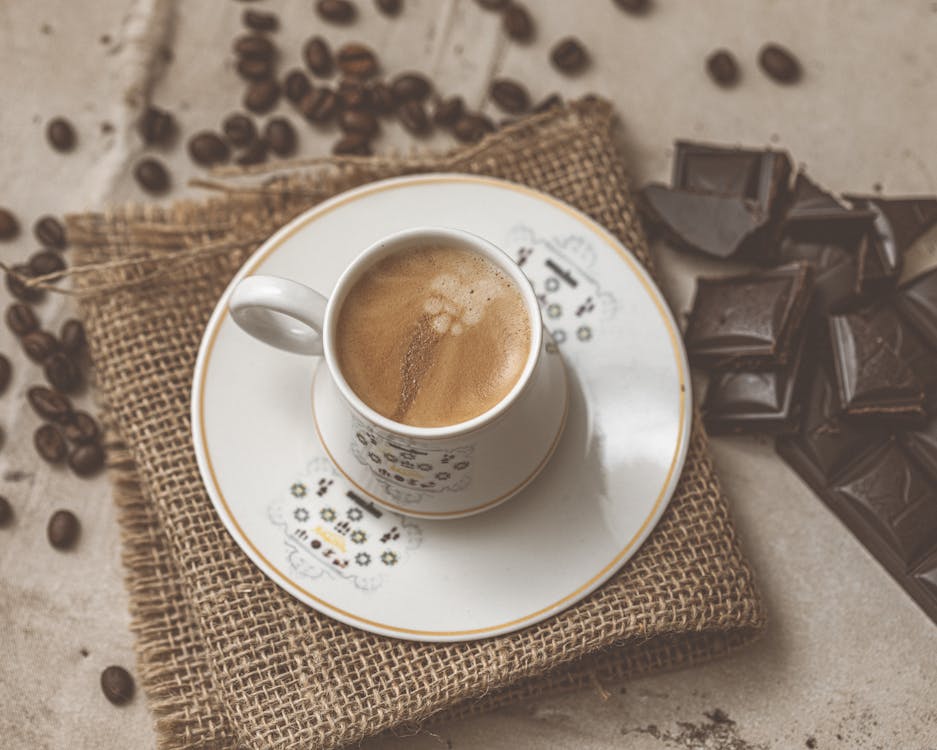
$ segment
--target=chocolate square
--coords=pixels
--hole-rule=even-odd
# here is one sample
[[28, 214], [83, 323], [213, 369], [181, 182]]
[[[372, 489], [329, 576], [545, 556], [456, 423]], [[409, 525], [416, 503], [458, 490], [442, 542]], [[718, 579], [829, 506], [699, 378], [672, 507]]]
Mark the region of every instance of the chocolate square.
[[787, 193], [792, 166], [789, 155], [780, 151], [730, 148], [677, 140], [673, 171], [672, 186], [677, 189], [717, 195], [738, 197], [757, 203], [765, 214], [769, 214], [779, 197]]

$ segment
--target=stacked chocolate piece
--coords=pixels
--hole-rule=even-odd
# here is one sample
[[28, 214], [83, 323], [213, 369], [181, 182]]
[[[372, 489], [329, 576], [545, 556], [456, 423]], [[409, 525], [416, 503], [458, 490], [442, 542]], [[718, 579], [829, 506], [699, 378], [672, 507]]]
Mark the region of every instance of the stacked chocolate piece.
[[703, 407], [704, 418], [711, 433], [768, 433], [777, 435], [776, 450], [933, 618], [937, 621], [937, 267], [899, 283], [906, 252], [937, 223], [937, 197], [834, 196], [801, 173], [794, 175], [788, 154], [770, 150], [750, 150], [677, 142], [672, 186], [653, 184], [642, 190], [642, 208], [651, 226], [677, 247], [763, 267], [742, 275], [699, 280], [685, 335], [690, 362], [711, 372]]

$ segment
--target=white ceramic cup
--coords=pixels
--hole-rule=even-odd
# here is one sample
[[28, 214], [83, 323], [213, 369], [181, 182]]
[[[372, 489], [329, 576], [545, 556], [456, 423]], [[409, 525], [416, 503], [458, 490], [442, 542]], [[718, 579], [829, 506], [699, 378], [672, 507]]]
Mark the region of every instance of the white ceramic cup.
[[[319, 439], [336, 466], [362, 494], [393, 510], [425, 518], [453, 518], [469, 515], [494, 507], [522, 489], [538, 474], [555, 448], [565, 422], [567, 395], [566, 373], [555, 346], [545, 340], [538, 299], [523, 272], [503, 251], [479, 236], [453, 228], [427, 227], [405, 230], [383, 238], [363, 251], [343, 272], [329, 297], [295, 281], [271, 276], [247, 276], [237, 284], [228, 302], [232, 317], [243, 330], [267, 344], [297, 354], [323, 356], [326, 367], [317, 367], [313, 385], [313, 416]], [[459, 247], [484, 256], [512, 277], [523, 298], [531, 332], [531, 350], [518, 380], [505, 397], [487, 411], [467, 421], [440, 427], [420, 427], [400, 423], [381, 415], [361, 400], [348, 384], [339, 367], [336, 336], [337, 316], [349, 291], [367, 268], [392, 253], [423, 246]]]

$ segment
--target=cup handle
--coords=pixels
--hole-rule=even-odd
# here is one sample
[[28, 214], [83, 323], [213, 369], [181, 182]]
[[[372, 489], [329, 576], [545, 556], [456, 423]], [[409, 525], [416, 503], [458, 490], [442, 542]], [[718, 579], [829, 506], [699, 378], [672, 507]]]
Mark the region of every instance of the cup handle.
[[245, 277], [236, 285], [228, 304], [233, 320], [247, 333], [269, 345], [289, 352], [306, 355], [323, 355], [322, 331], [324, 322], [327, 299], [319, 293], [300, 283], [279, 277], [262, 275]]

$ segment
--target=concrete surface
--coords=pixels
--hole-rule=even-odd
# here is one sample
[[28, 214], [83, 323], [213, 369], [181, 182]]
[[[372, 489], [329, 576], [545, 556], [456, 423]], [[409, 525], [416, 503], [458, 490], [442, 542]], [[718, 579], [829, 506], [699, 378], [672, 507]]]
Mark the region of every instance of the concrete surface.
[[[568, 96], [593, 90], [613, 99], [622, 116], [631, 168], [637, 180], [667, 178], [674, 137], [785, 146], [832, 189], [937, 192], [933, 113], [937, 111], [937, 4], [929, 0], [894, 2], [830, 0], [658, 0], [647, 18], [631, 19], [605, 0], [570, 3], [527, 0], [538, 24], [538, 40], [526, 48], [504, 42], [495, 17], [468, 0], [405, 0], [405, 15], [393, 22], [376, 15], [369, 0], [359, 0], [363, 20], [348, 29], [325, 29], [333, 42], [355, 38], [373, 44], [390, 72], [416, 67], [432, 74], [442, 87], [479, 105], [490, 76], [499, 72], [526, 81], [536, 98], [558, 89]], [[774, 454], [767, 440], [714, 439], [715, 460], [768, 604], [771, 622], [766, 638], [743, 652], [705, 667], [545, 700], [393, 741], [367, 743], [368, 748], [733, 748], [937, 748], [937, 630]], [[227, 49], [238, 28], [242, 3], [111, 0], [10, 2], [0, 4], [0, 204], [12, 208], [28, 228], [38, 215], [145, 198], [127, 175], [141, 147], [129, 124], [145, 96], [177, 113], [184, 132], [214, 126], [237, 105], [241, 90]], [[41, 377], [2, 326], [0, 350], [14, 354], [15, 378], [0, 402], [0, 422], [7, 437], [0, 458], [0, 490], [15, 507], [16, 521], [0, 533], [0, 746], [6, 748], [150, 748], [156, 742], [143, 695], [119, 710], [106, 702], [96, 685], [101, 668], [112, 663], [134, 666], [114, 513], [104, 478], [86, 482], [39, 464], [30, 442], [37, 420], [22, 402], [26, 388]], [[320, 27], [309, 0], [268, 0], [262, 3], [290, 20], [277, 37], [289, 66], [298, 63], [301, 42]], [[761, 76], [753, 60], [767, 39], [788, 44], [803, 60], [807, 75], [800, 86], [782, 89]], [[552, 40], [574, 32], [592, 49], [596, 64], [580, 78], [565, 81], [545, 63]], [[677, 312], [686, 310], [694, 274], [712, 267], [660, 248], [666, 291]], [[55, 552], [45, 543], [45, 520], [59, 507], [73, 508], [84, 524], [80, 544], [70, 553]], [[719, 91], [704, 78], [702, 59], [719, 45], [736, 51], [744, 78], [734, 91]], [[55, 114], [67, 114], [79, 128], [79, 148], [69, 156], [56, 155], [43, 142], [44, 123]], [[164, 154], [179, 186], [194, 173], [180, 143]], [[70, 303], [53, 297], [40, 305], [44, 325], [56, 330]], [[17, 242], [0, 246], [3, 260], [22, 257], [35, 247], [27, 231]], [[303, 153], [324, 154], [327, 139], [303, 127]], [[379, 146], [409, 148], [410, 140], [395, 126]], [[707, 719], [718, 708], [734, 723]], [[937, 240], [923, 250], [937, 261]], [[174, 52], [170, 63], [158, 52], [163, 45]]]

